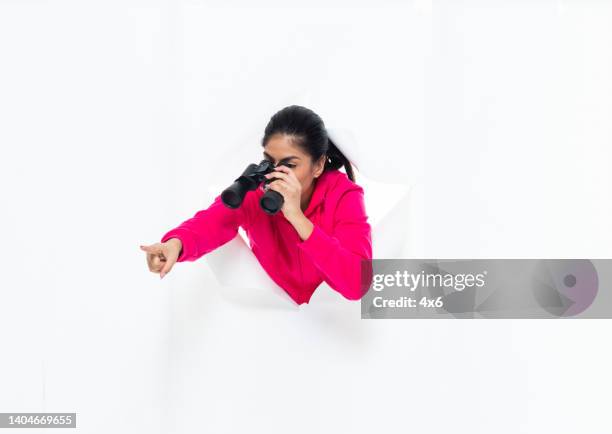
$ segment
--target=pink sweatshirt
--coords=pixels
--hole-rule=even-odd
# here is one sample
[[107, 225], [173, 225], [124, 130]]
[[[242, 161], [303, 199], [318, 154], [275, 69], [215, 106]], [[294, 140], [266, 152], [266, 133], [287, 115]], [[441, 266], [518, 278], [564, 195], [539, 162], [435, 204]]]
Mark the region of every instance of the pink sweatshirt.
[[266, 272], [297, 304], [308, 303], [316, 288], [324, 281], [349, 300], [358, 300], [368, 291], [372, 277], [372, 250], [371, 229], [365, 209], [363, 188], [350, 180], [345, 173], [338, 170], [327, 170], [318, 178], [309, 204], [304, 214], [314, 225], [313, 233], [305, 240], [301, 240], [297, 232], [280, 210], [276, 215], [269, 215], [260, 208], [259, 201], [264, 192], [261, 186], [255, 190], [247, 193], [241, 206], [236, 209], [226, 208], [219, 194], [208, 208], [197, 212], [194, 216], [162, 236], [161, 243], [173, 238], [180, 238], [183, 248], [176, 262], [193, 261], [233, 239], [237, 234], [238, 227], [242, 227], [248, 236], [251, 249]]

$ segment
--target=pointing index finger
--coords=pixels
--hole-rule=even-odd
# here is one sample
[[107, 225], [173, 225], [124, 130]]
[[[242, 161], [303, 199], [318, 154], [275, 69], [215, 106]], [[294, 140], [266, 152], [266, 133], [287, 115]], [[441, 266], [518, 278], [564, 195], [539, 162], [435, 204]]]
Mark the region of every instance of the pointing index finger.
[[159, 246], [153, 245], [150, 246], [140, 245], [140, 248], [145, 251], [149, 253], [159, 253], [161, 252], [161, 248]]

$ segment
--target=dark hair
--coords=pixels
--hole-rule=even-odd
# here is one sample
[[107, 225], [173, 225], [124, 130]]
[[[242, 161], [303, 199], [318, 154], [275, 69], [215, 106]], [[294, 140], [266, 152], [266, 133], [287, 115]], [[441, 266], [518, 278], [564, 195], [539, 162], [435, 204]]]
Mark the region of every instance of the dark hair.
[[322, 155], [326, 155], [325, 160], [324, 171], [338, 169], [343, 166], [349, 179], [355, 181], [353, 170], [350, 162], [328, 136], [323, 120], [313, 111], [305, 107], [297, 105], [291, 105], [282, 109], [273, 115], [265, 129], [265, 133], [262, 139], [262, 146], [266, 146], [269, 139], [276, 134], [283, 134], [291, 136], [294, 143], [310, 155], [313, 162], [317, 161]]

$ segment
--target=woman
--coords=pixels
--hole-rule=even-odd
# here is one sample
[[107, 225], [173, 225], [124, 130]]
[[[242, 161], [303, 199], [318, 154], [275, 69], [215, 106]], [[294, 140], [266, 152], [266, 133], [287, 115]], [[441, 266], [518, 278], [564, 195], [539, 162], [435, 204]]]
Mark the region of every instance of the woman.
[[[285, 198], [280, 212], [270, 215], [260, 208], [260, 199], [265, 191], [262, 186], [247, 193], [241, 206], [235, 209], [225, 207], [219, 194], [210, 205], [162, 236], [160, 243], [139, 247], [146, 252], [149, 269], [163, 278], [176, 262], [193, 261], [235, 238], [239, 226], [244, 229], [249, 238], [251, 249], [266, 272], [297, 304], [308, 303], [315, 289], [324, 281], [349, 300], [359, 300], [370, 286], [372, 250], [371, 229], [365, 209], [363, 188], [356, 184], [351, 164], [329, 138], [323, 120], [311, 110], [301, 106], [291, 105], [277, 112], [269, 121], [262, 140], [263, 156], [275, 165], [275, 172], [267, 174], [266, 178], [277, 178], [266, 186], [280, 193]], [[346, 174], [337, 169], [344, 166]]]

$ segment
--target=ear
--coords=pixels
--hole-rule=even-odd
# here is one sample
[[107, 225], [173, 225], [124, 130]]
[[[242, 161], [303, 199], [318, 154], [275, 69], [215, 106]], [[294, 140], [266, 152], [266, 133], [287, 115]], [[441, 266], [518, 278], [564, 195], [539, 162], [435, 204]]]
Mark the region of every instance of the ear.
[[326, 155], [324, 153], [317, 161], [314, 166], [314, 177], [317, 178], [323, 173], [324, 168], [326, 159]]

